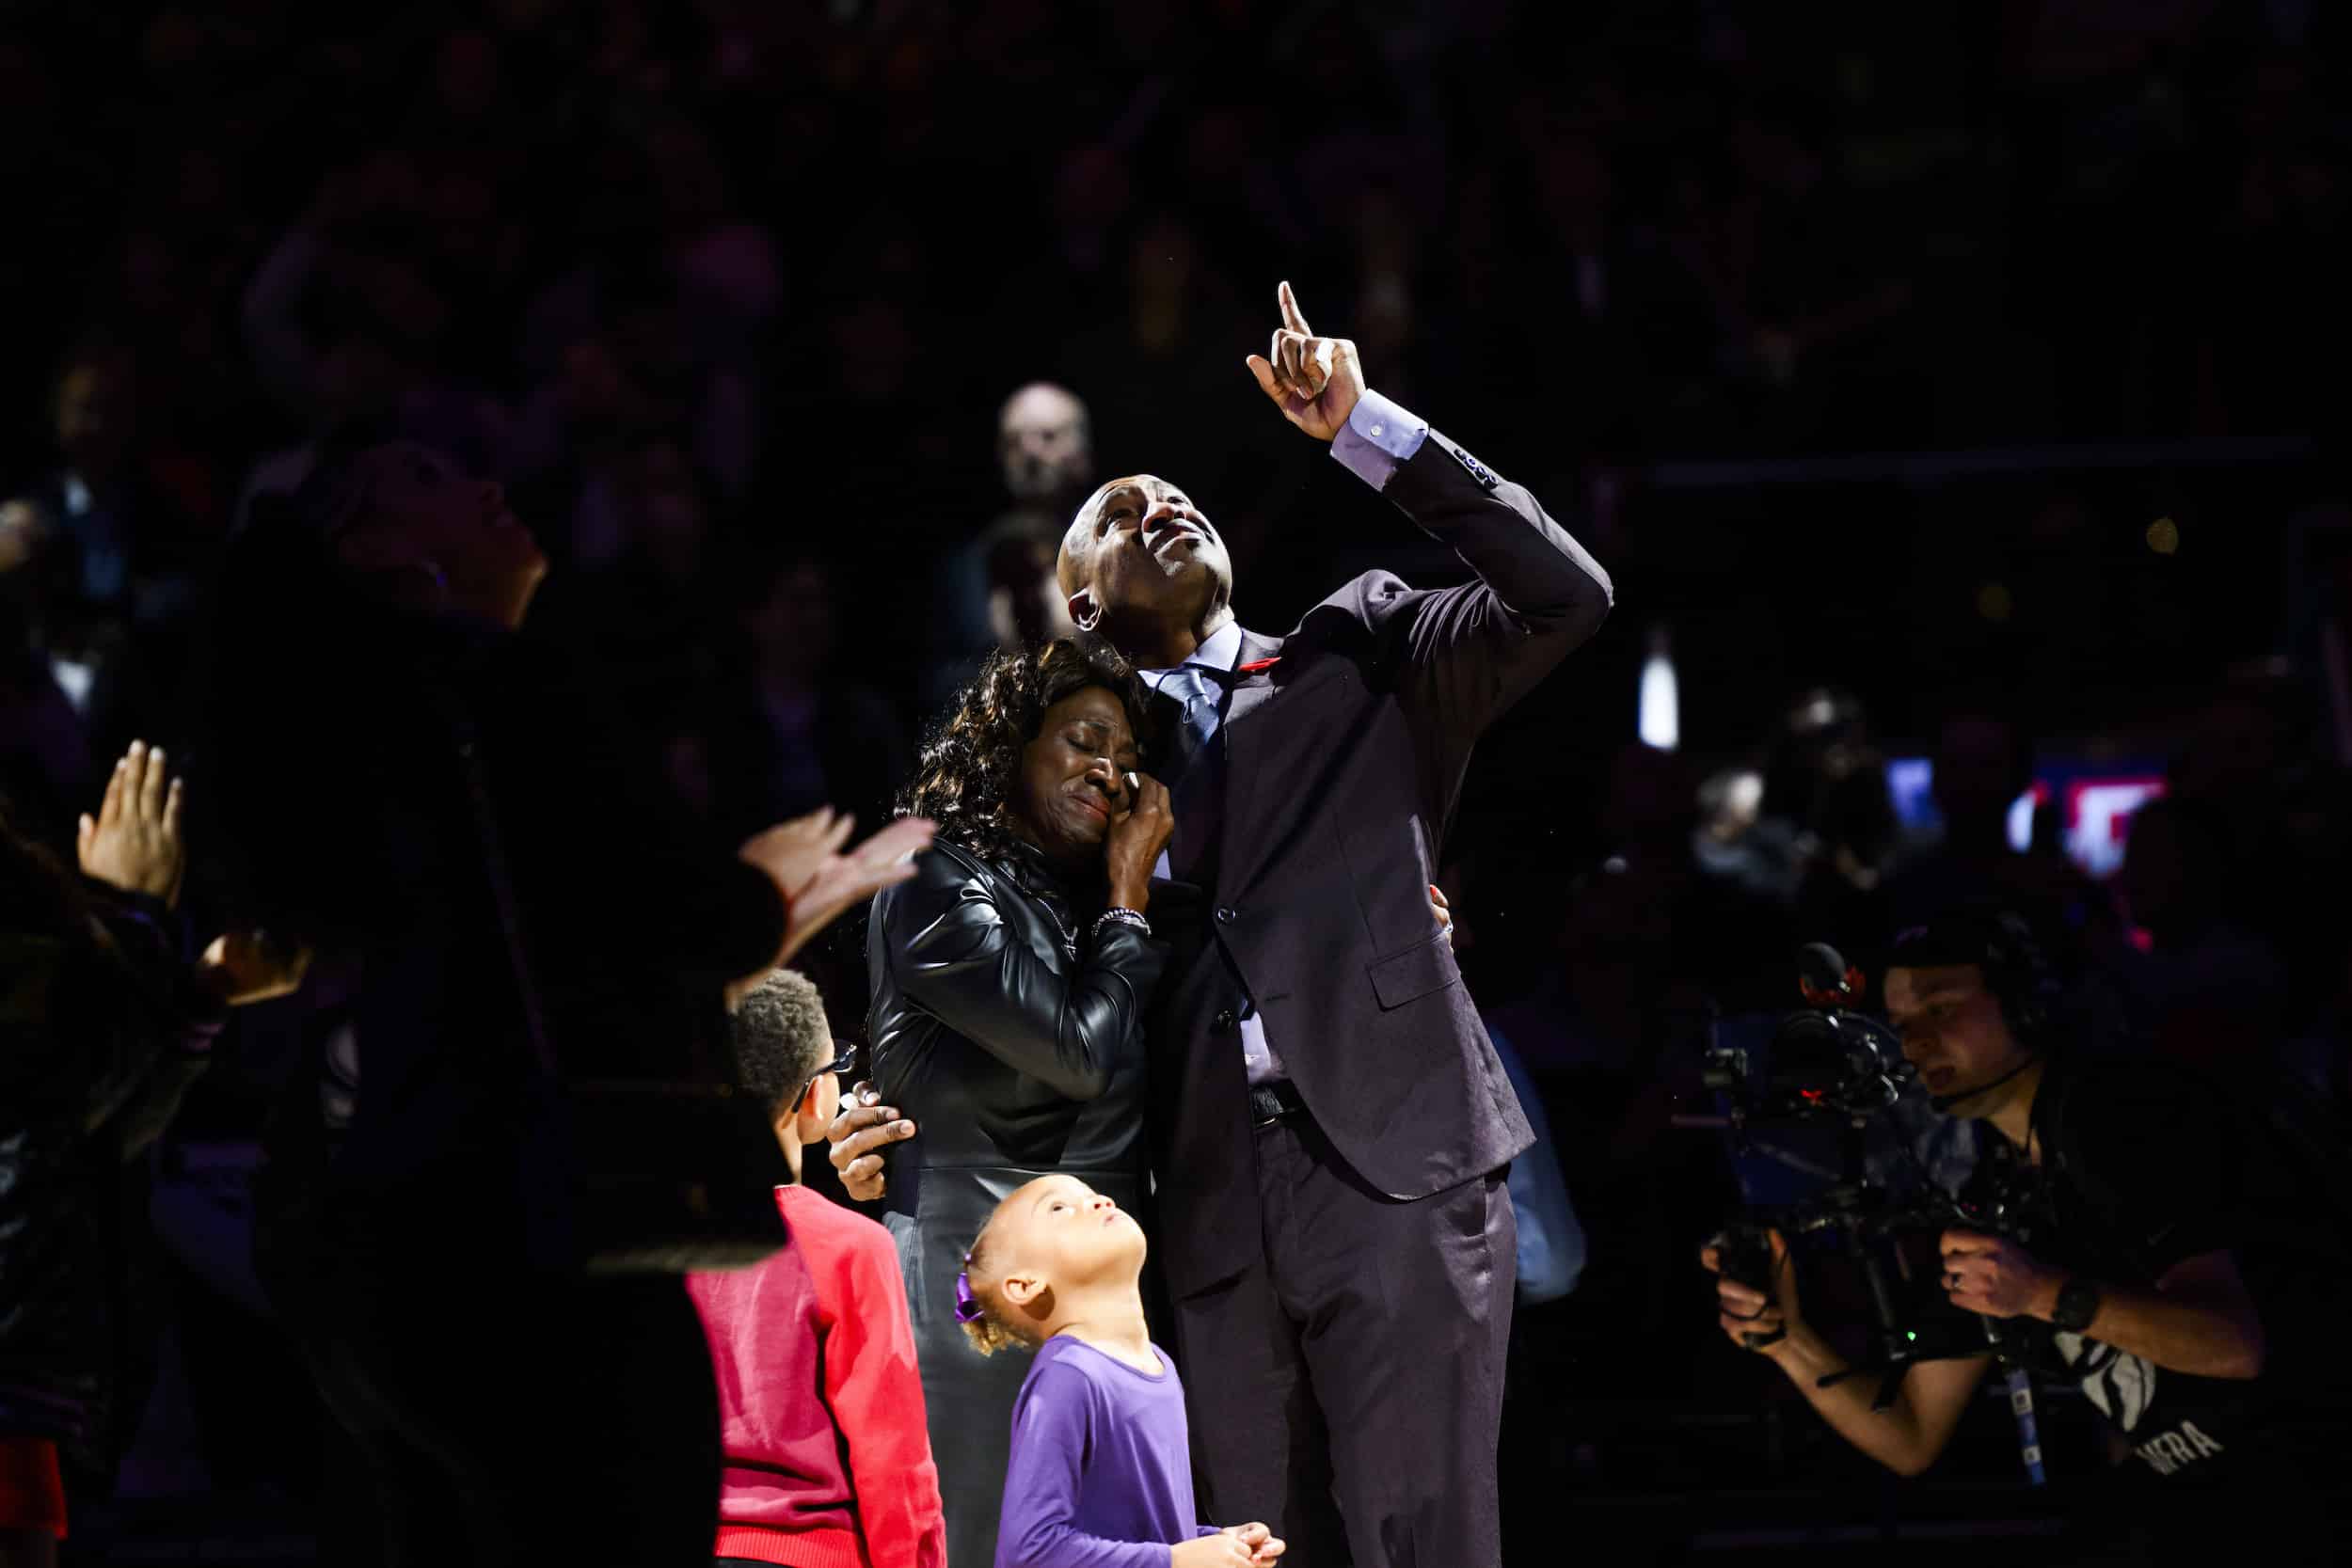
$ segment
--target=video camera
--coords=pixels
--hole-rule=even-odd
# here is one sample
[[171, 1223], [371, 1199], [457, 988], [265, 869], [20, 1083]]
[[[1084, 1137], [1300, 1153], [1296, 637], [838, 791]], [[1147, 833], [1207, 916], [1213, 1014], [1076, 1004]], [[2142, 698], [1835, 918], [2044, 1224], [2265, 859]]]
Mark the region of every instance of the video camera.
[[1800, 990], [1807, 1006], [1783, 1017], [1769, 1043], [1763, 1074], [1755, 1073], [1744, 1049], [1710, 1045], [1701, 1081], [1727, 1097], [1735, 1130], [1750, 1121], [1786, 1121], [1825, 1117], [1866, 1118], [1890, 1108], [1915, 1074], [1891, 1030], [1854, 1006], [1862, 993], [1866, 977], [1825, 943], [1809, 943], [1798, 955]]
[[[1866, 977], [1827, 944], [1812, 943], [1798, 954], [1799, 981], [1805, 1006], [1782, 1018], [1765, 1048], [1760, 1071], [1743, 1049], [1709, 1046], [1701, 1081], [1721, 1097], [1736, 1149], [1746, 1152], [1750, 1126], [1829, 1120], [1839, 1124], [1840, 1176], [1820, 1193], [1791, 1204], [1742, 1209], [1716, 1240], [1723, 1275], [1772, 1295], [1775, 1264], [1770, 1233], [1777, 1229], [1792, 1247], [1804, 1236], [1829, 1238], [1857, 1269], [1867, 1291], [1873, 1323], [1869, 1349], [1855, 1366], [1822, 1380], [1822, 1386], [1856, 1372], [1879, 1374], [1874, 1409], [1889, 1408], [1909, 1366], [1921, 1361], [1994, 1354], [2010, 1369], [2029, 1473], [2040, 1479], [2039, 1446], [2031, 1437], [2031, 1398], [2023, 1369], [2026, 1348], [2001, 1320], [1924, 1311], [1902, 1269], [1898, 1242], [1906, 1234], [1964, 1227], [2029, 1244], [2033, 1227], [2028, 1193], [1983, 1180], [1972, 1182], [1967, 1196], [1953, 1196], [1924, 1175], [1903, 1191], [1872, 1177], [1866, 1155], [1867, 1128], [1892, 1108], [1915, 1075], [1891, 1029], [1859, 1008]], [[1776, 1334], [1744, 1336], [1752, 1349], [1772, 1342]]]

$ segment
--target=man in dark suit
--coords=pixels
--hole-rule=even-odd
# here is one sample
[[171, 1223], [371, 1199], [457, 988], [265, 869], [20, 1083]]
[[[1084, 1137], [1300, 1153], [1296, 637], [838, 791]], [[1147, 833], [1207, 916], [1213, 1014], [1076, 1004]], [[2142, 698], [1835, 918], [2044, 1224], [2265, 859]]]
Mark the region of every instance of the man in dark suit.
[[[1082, 506], [1063, 540], [1058, 577], [1076, 625], [1100, 630], [1133, 659], [1163, 699], [1163, 777], [1173, 792], [1178, 827], [1151, 917], [1177, 945], [1152, 1045], [1161, 1259], [1173, 1301], [1211, 1518], [1264, 1518], [1302, 1562], [1472, 1567], [1500, 1561], [1494, 1465], [1515, 1264], [1504, 1166], [1532, 1141], [1528, 1126], [1430, 911], [1429, 893], [1473, 742], [1489, 723], [1597, 627], [1612, 602], [1609, 576], [1528, 495], [1364, 383], [1353, 342], [1312, 335], [1286, 283], [1270, 353], [1247, 362], [1282, 414], [1468, 563], [1477, 581], [1421, 592], [1380, 571], [1350, 581], [1280, 639], [1244, 630], [1232, 615], [1232, 566], [1216, 531], [1182, 489], [1150, 474], [1111, 481]], [[1202, 918], [1182, 918], [1187, 886]]]

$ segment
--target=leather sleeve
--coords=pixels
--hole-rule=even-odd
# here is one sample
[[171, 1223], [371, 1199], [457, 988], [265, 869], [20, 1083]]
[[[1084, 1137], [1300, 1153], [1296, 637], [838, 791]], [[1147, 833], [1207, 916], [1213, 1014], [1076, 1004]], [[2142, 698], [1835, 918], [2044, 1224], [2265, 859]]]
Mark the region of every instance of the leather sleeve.
[[944, 855], [924, 855], [922, 875], [884, 894], [876, 906], [893, 978], [906, 997], [1003, 1062], [1073, 1100], [1091, 1101], [1105, 1091], [1117, 1065], [1142, 1060], [1144, 1010], [1165, 965], [1166, 947], [1126, 925], [1107, 925], [1070, 975], [1058, 974], [1007, 925], [995, 900], [1022, 895], [963, 870]]

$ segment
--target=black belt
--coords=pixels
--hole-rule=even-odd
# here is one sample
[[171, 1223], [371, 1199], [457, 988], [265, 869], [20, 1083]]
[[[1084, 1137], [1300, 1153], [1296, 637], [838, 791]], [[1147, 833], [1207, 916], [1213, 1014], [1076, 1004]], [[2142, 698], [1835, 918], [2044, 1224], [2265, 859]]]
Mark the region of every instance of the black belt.
[[1307, 1114], [1307, 1105], [1289, 1080], [1276, 1080], [1248, 1086], [1248, 1097], [1252, 1126], [1264, 1127], [1289, 1117]]

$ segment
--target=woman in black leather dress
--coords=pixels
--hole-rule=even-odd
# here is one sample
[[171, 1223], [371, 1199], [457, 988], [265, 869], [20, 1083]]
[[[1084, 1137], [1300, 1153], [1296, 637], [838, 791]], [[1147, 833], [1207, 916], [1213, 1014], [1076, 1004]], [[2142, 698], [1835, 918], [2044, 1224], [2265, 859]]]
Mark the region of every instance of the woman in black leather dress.
[[1002, 1196], [1043, 1173], [1073, 1172], [1132, 1212], [1144, 1200], [1143, 1015], [1166, 956], [1143, 921], [1150, 874], [1172, 830], [1166, 789], [1136, 770], [1147, 698], [1133, 672], [1106, 644], [1089, 639], [993, 656], [930, 739], [902, 809], [938, 821], [938, 837], [913, 879], [877, 896], [867, 943], [874, 1077], [884, 1100], [921, 1109], [923, 1137], [891, 1151], [884, 1216], [897, 1240], [918, 1349], [930, 1432], [946, 1506], [951, 1568], [991, 1568], [1013, 1405], [1026, 1365], [976, 1354], [952, 1316], [963, 1252]]

